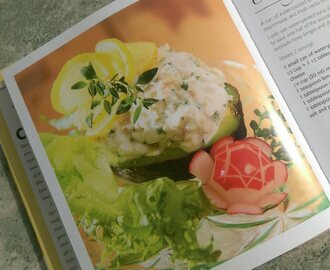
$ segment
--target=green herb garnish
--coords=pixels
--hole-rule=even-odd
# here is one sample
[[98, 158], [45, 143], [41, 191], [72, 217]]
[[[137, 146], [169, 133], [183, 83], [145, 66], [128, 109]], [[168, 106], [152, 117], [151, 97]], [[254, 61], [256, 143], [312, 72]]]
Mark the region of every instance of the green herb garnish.
[[196, 67], [200, 67], [200, 61], [197, 59], [195, 59], [194, 62], [196, 66]]
[[140, 104], [139, 108], [138, 106], [134, 113], [133, 118], [133, 124], [135, 124], [139, 118], [142, 111], [142, 107]]
[[88, 84], [82, 81], [80, 81], [76, 83], [70, 88], [73, 90], [78, 90], [86, 87]]
[[158, 69], [159, 68], [155, 68], [148, 70], [140, 75], [137, 82], [137, 85], [144, 85], [148, 83], [156, 76]]
[[178, 107], [183, 103], [178, 102], [176, 103], [174, 103], [174, 108], [176, 109], [180, 108]]
[[156, 129], [158, 134], [161, 135], [162, 134], [166, 134], [166, 133], [162, 127], [160, 127]]
[[[80, 81], [71, 86], [71, 90], [82, 90], [88, 87], [88, 92], [91, 97], [91, 102], [90, 109], [92, 110], [103, 104], [103, 108], [107, 114], [111, 115], [114, 111], [114, 106], [116, 105], [116, 115], [126, 113], [131, 110], [133, 104], [136, 105], [133, 117], [133, 125], [137, 122], [142, 112], [142, 108], [148, 109], [160, 100], [152, 98], [142, 98], [138, 96], [138, 92], [143, 93], [144, 91], [143, 86], [152, 81], [157, 74], [158, 68], [153, 68], [142, 73], [138, 78], [135, 84], [131, 85], [125, 81], [125, 77], [123, 76], [119, 78], [119, 73], [115, 74], [109, 81], [104, 81], [99, 78], [96, 73], [92, 63], [89, 63], [89, 65], [82, 68], [80, 72], [88, 82]], [[93, 128], [93, 113], [91, 112], [86, 118], [85, 120], [89, 128]], [[127, 95], [122, 101], [120, 95], [121, 93]]]
[[91, 111], [92, 110], [101, 104], [101, 101], [99, 100], [94, 100], [96, 101], [92, 101], [91, 107]]
[[93, 126], [93, 120], [94, 114], [92, 113], [90, 113], [86, 118], [85, 120], [89, 128], [92, 128]]
[[189, 86], [187, 82], [182, 82], [181, 87], [183, 89], [186, 91], [188, 90]]
[[219, 112], [217, 111], [215, 111], [211, 118], [213, 120], [211, 121], [217, 122], [219, 120], [220, 116]]
[[[255, 137], [261, 138], [265, 141], [272, 147], [272, 151], [271, 156], [274, 160], [279, 160], [283, 162], [288, 166], [292, 166], [293, 162], [290, 156], [285, 147], [279, 139], [276, 131], [272, 123], [272, 119], [270, 118], [269, 111], [265, 106], [263, 110], [257, 109], [254, 110], [254, 114], [259, 118], [257, 120], [253, 120], [250, 122], [250, 126], [253, 131]], [[286, 120], [281, 112], [275, 103], [273, 96], [268, 96], [271, 100], [271, 109], [275, 114], [276, 112], [285, 124]], [[291, 129], [287, 126], [288, 132], [292, 134]]]

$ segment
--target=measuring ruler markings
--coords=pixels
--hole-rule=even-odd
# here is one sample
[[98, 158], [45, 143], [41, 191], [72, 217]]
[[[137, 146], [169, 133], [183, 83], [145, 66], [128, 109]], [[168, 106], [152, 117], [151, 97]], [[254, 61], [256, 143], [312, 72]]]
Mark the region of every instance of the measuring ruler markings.
[[8, 128], [11, 135], [18, 154], [24, 168], [26, 174], [39, 205], [41, 212], [58, 254], [63, 269], [68, 270], [79, 270], [81, 268], [66, 231], [51, 193], [44, 178], [36, 159], [34, 153], [22, 127], [20, 120], [13, 105], [7, 89], [4, 84], [0, 81], [0, 109], [4, 116]]

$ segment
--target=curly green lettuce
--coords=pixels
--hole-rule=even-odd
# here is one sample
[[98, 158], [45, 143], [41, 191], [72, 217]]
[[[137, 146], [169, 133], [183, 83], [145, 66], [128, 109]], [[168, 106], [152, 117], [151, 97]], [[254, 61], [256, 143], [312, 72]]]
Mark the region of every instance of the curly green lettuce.
[[201, 262], [215, 262], [220, 255], [220, 251], [214, 251], [212, 242], [202, 247], [197, 238], [197, 232], [202, 218], [212, 213], [214, 209], [202, 190], [198, 181], [175, 182], [168, 178], [161, 178], [141, 184], [128, 183], [120, 188], [109, 166], [110, 156], [102, 145], [85, 137], [55, 136], [43, 133], [41, 137], [48, 155], [73, 215], [79, 219], [78, 221], [88, 235], [101, 242], [106, 246], [102, 256], [103, 260], [100, 265], [108, 269], [116, 269], [123, 265], [142, 262], [155, 255], [164, 248], [170, 248], [173, 252], [173, 259], [188, 262], [191, 266]]

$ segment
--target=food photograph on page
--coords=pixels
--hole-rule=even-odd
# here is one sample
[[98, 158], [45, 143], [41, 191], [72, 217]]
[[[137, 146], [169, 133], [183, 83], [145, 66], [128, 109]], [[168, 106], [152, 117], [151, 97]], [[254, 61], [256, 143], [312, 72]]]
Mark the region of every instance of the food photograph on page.
[[211, 269], [277, 236], [328, 208], [330, 204], [297, 143], [286, 121], [267, 87], [222, 2], [215, 0], [197, 1], [143, 0], [133, 4], [104, 20], [16, 75], [15, 79], [27, 106], [95, 269]]

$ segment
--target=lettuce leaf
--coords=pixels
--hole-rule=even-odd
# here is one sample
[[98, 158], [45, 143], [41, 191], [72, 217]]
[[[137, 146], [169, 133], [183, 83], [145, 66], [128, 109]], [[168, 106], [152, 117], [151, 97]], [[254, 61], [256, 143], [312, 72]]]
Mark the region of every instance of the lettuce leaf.
[[108, 269], [115, 269], [121, 266], [145, 261], [165, 248], [170, 248], [173, 253], [173, 260], [185, 261], [192, 265], [202, 262], [215, 262], [220, 255], [220, 251], [214, 251], [212, 242], [203, 247], [198, 243], [197, 232], [201, 219], [215, 211], [200, 187], [200, 183], [195, 181], [175, 182], [167, 178], [161, 178], [141, 184], [128, 183], [120, 187], [111, 170], [109, 164], [110, 156], [102, 145], [85, 137], [51, 137], [43, 133], [41, 137], [45, 144], [45, 148], [73, 215], [78, 218], [80, 224], [88, 234], [96, 240], [104, 244], [105, 248], [99, 266]]

